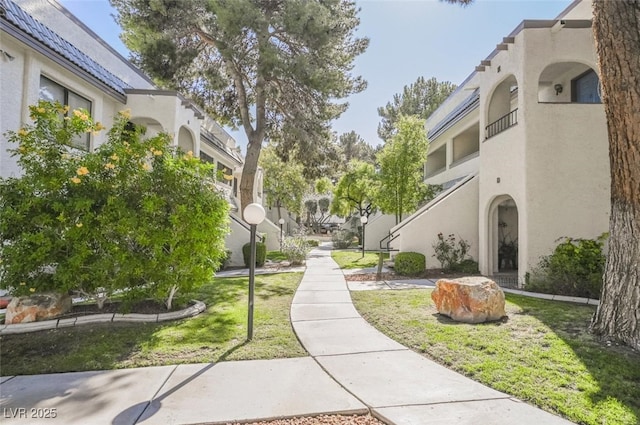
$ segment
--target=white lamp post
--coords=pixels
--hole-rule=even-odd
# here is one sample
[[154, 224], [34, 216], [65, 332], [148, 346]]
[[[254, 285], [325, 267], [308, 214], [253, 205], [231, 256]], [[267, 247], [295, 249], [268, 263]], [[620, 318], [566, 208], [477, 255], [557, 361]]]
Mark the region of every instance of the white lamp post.
[[367, 216], [363, 215], [360, 217], [360, 221], [362, 225], [362, 258], [364, 258], [365, 250], [365, 228], [368, 221], [368, 220]]
[[250, 341], [253, 336], [253, 320], [254, 302], [255, 280], [256, 252], [256, 227], [265, 219], [265, 211], [261, 204], [251, 203], [244, 210], [244, 218], [247, 223], [250, 224], [250, 257], [249, 288], [248, 311], [248, 319], [247, 340]]
[[282, 251], [283, 237], [283, 225], [285, 221], [282, 217], [278, 221], [280, 228], [280, 251]]

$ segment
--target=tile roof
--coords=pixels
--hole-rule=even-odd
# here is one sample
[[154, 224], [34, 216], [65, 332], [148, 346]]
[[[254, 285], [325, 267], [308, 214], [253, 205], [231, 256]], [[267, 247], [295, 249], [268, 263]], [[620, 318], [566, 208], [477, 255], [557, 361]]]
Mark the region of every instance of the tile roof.
[[433, 127], [428, 132], [428, 138], [431, 142], [439, 136], [469, 113], [478, 107], [479, 103], [479, 89], [475, 89], [472, 93]]
[[0, 0], [0, 19], [9, 23], [16, 29], [29, 36], [33, 39], [57, 53], [83, 70], [121, 95], [125, 94], [124, 89], [132, 87], [126, 83], [99, 64], [66, 40], [31, 16], [10, 0]]

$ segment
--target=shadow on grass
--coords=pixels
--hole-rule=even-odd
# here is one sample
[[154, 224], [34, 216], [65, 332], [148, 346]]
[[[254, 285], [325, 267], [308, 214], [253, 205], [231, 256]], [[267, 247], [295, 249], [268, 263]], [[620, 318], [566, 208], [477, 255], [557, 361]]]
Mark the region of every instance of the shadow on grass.
[[[468, 325], [468, 323], [460, 322], [462, 321], [457, 321], [446, 315], [439, 313], [435, 313], [431, 315], [440, 323], [447, 325]], [[476, 325], [484, 326], [488, 325], [499, 326], [502, 324], [506, 324], [510, 321], [508, 316], [504, 316], [499, 320], [475, 324]]]
[[[187, 296], [192, 299], [199, 299], [207, 305], [207, 310], [202, 314], [192, 318], [158, 324], [142, 323], [100, 323], [33, 333], [26, 335], [17, 334], [0, 336], [0, 375], [5, 376], [108, 369], [180, 363], [221, 361], [245, 345], [248, 281], [247, 277], [217, 278]], [[293, 296], [295, 285], [291, 276], [265, 275], [256, 279], [256, 298], [266, 300]]]
[[[608, 423], [640, 423], [640, 354], [627, 347], [606, 345], [589, 332], [589, 325], [595, 309], [589, 306], [546, 301], [522, 296], [508, 295], [508, 301], [517, 305], [523, 310], [517, 314], [525, 314], [536, 318], [546, 326], [565, 343], [583, 364], [597, 384], [591, 388], [584, 388], [580, 390], [586, 392], [594, 405], [600, 405], [612, 415], [608, 418], [598, 418]], [[621, 417], [616, 417], [614, 399], [635, 414], [635, 422], [628, 422]], [[562, 305], [571, 306], [563, 309]]]

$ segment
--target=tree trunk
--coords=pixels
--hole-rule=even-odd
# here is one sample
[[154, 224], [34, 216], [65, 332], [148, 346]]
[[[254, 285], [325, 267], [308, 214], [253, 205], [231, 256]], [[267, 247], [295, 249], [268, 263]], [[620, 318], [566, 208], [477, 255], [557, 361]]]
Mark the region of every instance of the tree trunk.
[[603, 101], [607, 118], [611, 175], [611, 205], [609, 249], [603, 282], [603, 289], [598, 309], [592, 323], [592, 331], [606, 339], [620, 341], [636, 349], [640, 349], [640, 74], [640, 3], [636, 0], [621, 0], [617, 1], [595, 0], [594, 5], [594, 17], [593, 24], [601, 76]]
[[255, 133], [249, 136], [246, 158], [243, 168], [240, 186], [241, 214], [244, 219], [244, 208], [255, 201], [253, 197], [255, 178], [257, 173], [258, 161], [260, 155], [262, 143], [262, 138], [259, 138]]

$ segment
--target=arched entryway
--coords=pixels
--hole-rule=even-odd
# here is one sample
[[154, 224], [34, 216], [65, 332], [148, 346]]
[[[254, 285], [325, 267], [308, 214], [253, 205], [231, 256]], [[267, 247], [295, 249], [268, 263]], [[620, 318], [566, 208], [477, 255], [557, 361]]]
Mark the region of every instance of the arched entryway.
[[494, 198], [489, 209], [488, 222], [488, 236], [489, 270], [491, 275], [498, 277], [501, 282], [510, 286], [517, 286], [518, 282], [519, 225], [517, 205], [512, 197], [508, 195], [501, 195]]
[[185, 126], [181, 126], [178, 132], [178, 147], [185, 153], [190, 152], [195, 153], [195, 147], [194, 138], [191, 132]]

